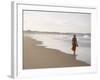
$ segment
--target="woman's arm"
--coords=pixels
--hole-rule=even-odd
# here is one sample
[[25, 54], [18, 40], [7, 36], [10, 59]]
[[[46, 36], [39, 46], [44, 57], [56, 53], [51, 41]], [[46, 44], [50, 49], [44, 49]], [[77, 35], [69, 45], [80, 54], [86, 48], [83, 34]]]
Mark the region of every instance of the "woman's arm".
[[76, 40], [76, 46], [78, 47], [77, 37]]

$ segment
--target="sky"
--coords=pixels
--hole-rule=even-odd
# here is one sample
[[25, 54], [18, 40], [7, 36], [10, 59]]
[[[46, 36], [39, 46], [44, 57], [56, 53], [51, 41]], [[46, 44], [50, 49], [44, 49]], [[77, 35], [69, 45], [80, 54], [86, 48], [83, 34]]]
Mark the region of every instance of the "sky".
[[54, 12], [38, 11], [24, 11], [23, 17], [24, 21], [24, 30], [40, 31], [56, 32], [64, 32], [69, 33], [67, 32], [72, 33], [72, 32], [75, 33], [90, 33], [91, 31], [91, 24], [90, 26], [91, 22], [91, 14], [87, 13], [78, 13], [64, 12], [65, 13], [61, 12]]

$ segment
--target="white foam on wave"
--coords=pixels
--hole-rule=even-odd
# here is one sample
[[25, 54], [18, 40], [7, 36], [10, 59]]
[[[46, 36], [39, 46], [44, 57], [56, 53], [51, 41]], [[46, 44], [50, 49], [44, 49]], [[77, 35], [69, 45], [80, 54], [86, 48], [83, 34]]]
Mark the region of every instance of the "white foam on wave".
[[88, 39], [90, 39], [90, 36], [88, 35], [84, 35], [83, 38]]

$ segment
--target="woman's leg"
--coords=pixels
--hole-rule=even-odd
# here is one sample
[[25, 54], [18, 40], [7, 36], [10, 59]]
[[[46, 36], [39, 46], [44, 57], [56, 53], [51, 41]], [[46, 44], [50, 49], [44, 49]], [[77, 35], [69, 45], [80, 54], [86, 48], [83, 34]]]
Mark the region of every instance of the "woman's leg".
[[74, 51], [74, 56], [76, 52], [76, 48]]
[[75, 51], [73, 51], [73, 55], [75, 55]]

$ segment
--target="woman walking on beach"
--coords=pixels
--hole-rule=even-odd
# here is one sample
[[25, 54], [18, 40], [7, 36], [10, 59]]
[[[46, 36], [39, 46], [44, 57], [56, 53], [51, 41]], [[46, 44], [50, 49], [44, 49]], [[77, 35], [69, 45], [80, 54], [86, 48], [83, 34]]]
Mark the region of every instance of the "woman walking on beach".
[[76, 47], [78, 47], [77, 38], [76, 39], [76, 34], [74, 34], [72, 40], [72, 47], [73, 55], [77, 55], [75, 54], [76, 52]]

